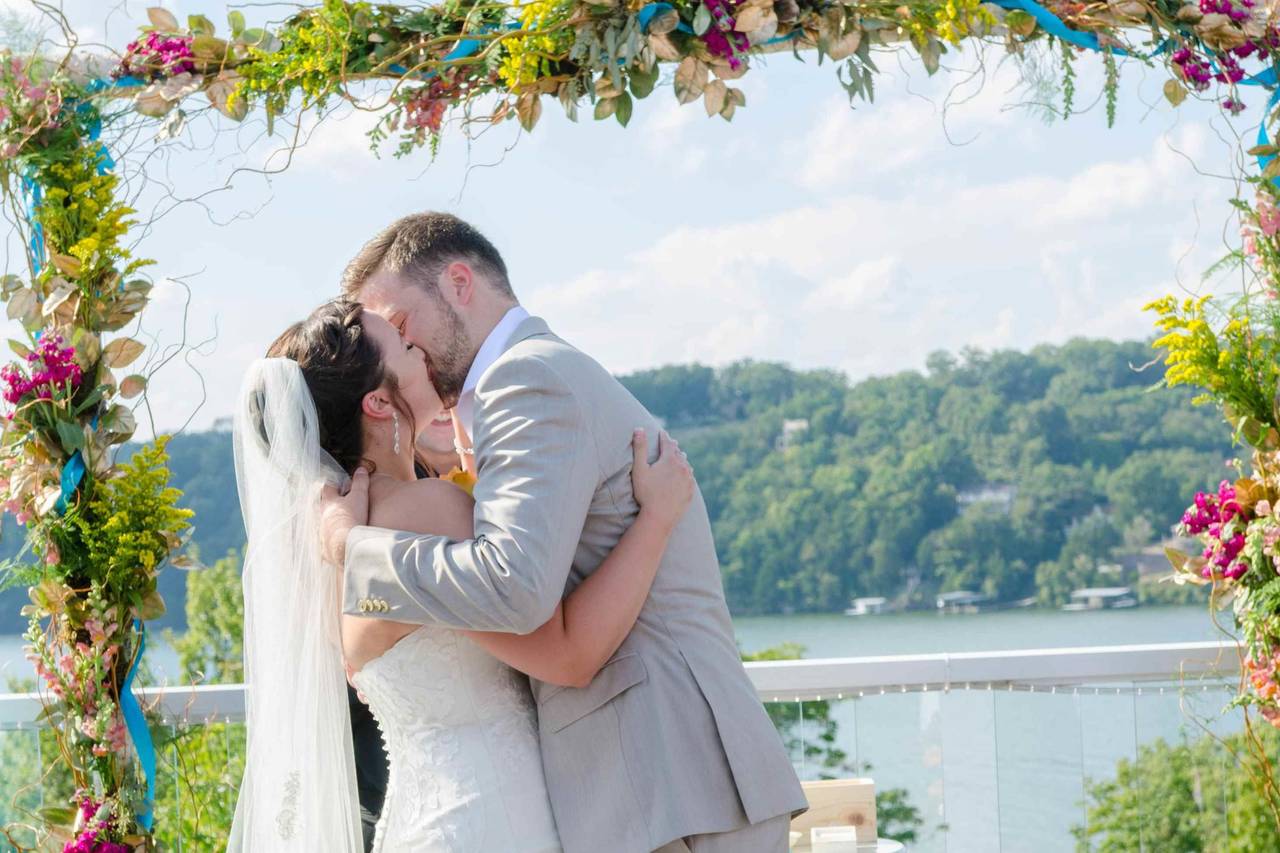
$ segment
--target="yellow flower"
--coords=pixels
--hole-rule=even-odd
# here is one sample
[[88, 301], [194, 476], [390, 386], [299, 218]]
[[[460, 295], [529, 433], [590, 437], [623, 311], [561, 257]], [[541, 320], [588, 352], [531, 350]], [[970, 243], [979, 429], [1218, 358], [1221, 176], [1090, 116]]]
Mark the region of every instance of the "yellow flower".
[[449, 482], [460, 488], [469, 495], [473, 495], [474, 487], [476, 483], [476, 477], [460, 468], [456, 467], [447, 474], [441, 476], [441, 479]]

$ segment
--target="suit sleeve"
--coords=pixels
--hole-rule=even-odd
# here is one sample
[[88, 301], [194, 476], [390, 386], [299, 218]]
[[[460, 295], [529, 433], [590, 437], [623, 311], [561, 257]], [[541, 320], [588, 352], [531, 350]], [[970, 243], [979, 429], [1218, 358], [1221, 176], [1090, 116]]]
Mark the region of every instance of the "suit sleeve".
[[356, 528], [348, 538], [344, 577], [344, 612], [359, 616], [361, 599], [387, 602], [388, 608], [375, 615], [400, 621], [476, 630], [529, 633], [546, 623], [560, 601], [599, 477], [594, 445], [578, 398], [548, 364], [533, 358], [512, 358], [495, 365], [485, 378], [484, 400], [476, 419], [478, 481], [475, 491], [475, 538], [466, 541], [367, 527]]

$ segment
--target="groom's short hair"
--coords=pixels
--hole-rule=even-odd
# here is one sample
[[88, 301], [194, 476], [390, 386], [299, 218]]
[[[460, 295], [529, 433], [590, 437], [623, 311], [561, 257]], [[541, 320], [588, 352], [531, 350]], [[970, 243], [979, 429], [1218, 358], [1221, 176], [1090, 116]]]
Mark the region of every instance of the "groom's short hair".
[[355, 299], [370, 276], [382, 271], [407, 275], [429, 291], [435, 292], [440, 273], [448, 264], [461, 260], [483, 275], [504, 295], [515, 299], [504, 261], [492, 243], [470, 224], [448, 213], [426, 212], [402, 217], [370, 239], [345, 268], [342, 279], [343, 296]]

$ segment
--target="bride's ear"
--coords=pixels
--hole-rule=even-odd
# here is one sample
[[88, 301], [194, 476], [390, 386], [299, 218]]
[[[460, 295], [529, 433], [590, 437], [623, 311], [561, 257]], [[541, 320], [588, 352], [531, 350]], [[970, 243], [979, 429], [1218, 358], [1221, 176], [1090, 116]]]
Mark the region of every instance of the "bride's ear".
[[361, 402], [361, 410], [364, 415], [374, 419], [388, 419], [392, 417], [393, 405], [389, 394], [382, 387], [366, 393]]

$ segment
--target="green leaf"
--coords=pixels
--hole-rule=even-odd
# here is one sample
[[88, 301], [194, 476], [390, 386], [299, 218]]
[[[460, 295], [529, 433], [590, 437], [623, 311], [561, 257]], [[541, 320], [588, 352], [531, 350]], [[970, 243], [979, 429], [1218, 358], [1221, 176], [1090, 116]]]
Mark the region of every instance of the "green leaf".
[[19, 358], [26, 359], [31, 352], [30, 349], [20, 342], [15, 340], [10, 339], [8, 342], [10, 348]]
[[191, 49], [193, 54], [196, 58], [220, 61], [226, 56], [229, 45], [225, 40], [209, 35], [200, 35], [192, 39]]
[[245, 19], [243, 13], [239, 11], [232, 11], [228, 13], [228, 22], [231, 29], [232, 38], [237, 38], [242, 34], [245, 29]]
[[79, 423], [59, 419], [56, 426], [59, 439], [64, 449], [70, 454], [84, 448], [84, 431]]
[[614, 115], [620, 125], [625, 128], [631, 119], [633, 108], [633, 102], [631, 96], [623, 91], [616, 99], [617, 103]]
[[692, 25], [695, 35], [701, 36], [708, 31], [712, 23], [712, 17], [709, 9], [705, 3], [700, 3], [697, 12], [695, 13]]
[[213, 36], [216, 30], [215, 26], [211, 20], [203, 15], [196, 14], [188, 16], [188, 28], [193, 35], [200, 36]]
[[1185, 99], [1187, 95], [1187, 90], [1185, 86], [1177, 80], [1171, 78], [1165, 82], [1163, 89], [1163, 93], [1169, 103], [1175, 107], [1179, 106]]
[[78, 417], [86, 411], [101, 401], [105, 392], [105, 386], [99, 385], [91, 391], [87, 397], [73, 410], [73, 414]]
[[660, 71], [657, 62], [648, 70], [633, 68], [629, 73], [629, 86], [632, 94], [637, 98], [642, 99], [648, 97], [655, 88], [660, 76]]
[[241, 35], [241, 40], [247, 45], [267, 53], [278, 51], [282, 45], [279, 39], [263, 28], [252, 28], [244, 31]]
[[39, 815], [42, 821], [52, 826], [64, 826], [69, 827], [73, 824], [76, 814], [75, 810], [69, 807], [57, 806], [47, 806], [39, 809]]

